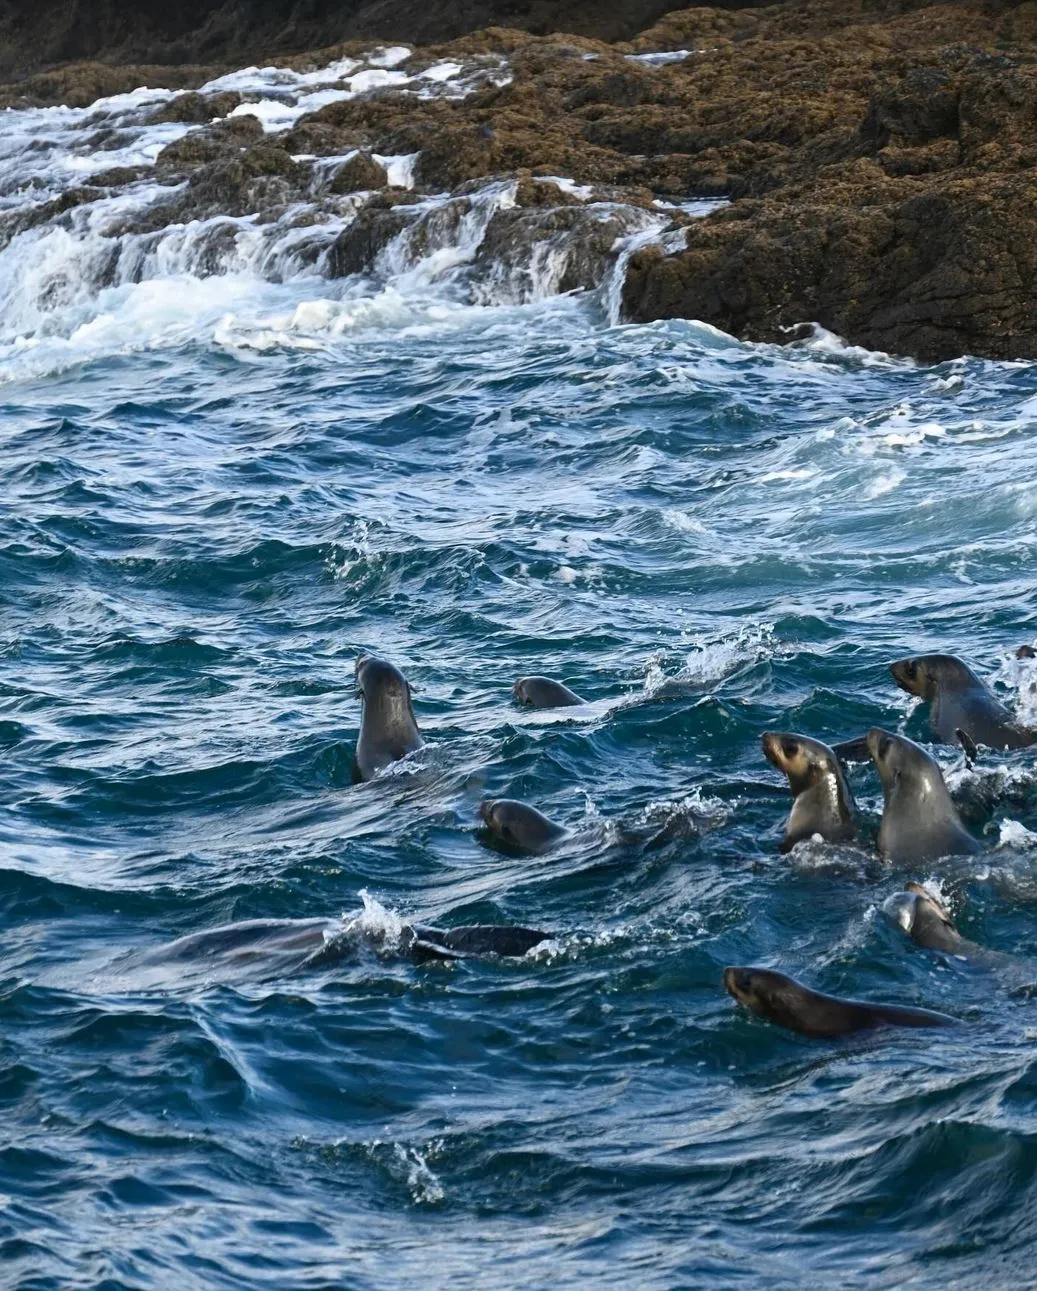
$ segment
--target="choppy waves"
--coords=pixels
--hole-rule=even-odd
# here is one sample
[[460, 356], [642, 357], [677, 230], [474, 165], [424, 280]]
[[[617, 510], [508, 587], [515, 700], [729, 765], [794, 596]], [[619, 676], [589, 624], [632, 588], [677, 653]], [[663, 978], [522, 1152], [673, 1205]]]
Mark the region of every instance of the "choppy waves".
[[[478, 257], [491, 221], [515, 196], [503, 180], [459, 199], [429, 198], [370, 273], [331, 281], [316, 260], [290, 259], [306, 226], [236, 224], [224, 261], [195, 257], [205, 229], [107, 233], [117, 204], [153, 201], [147, 180], [14, 233], [1, 252], [0, 747], [0, 1019], [2, 1249], [9, 1286], [702, 1286], [1026, 1286], [1033, 1252], [1037, 777], [1030, 755], [986, 755], [973, 770], [938, 750], [969, 824], [990, 849], [923, 874], [884, 871], [866, 852], [806, 848], [790, 862], [775, 853], [787, 792], [759, 755], [758, 732], [774, 726], [837, 739], [877, 722], [924, 737], [924, 721], [886, 677], [886, 660], [917, 649], [956, 649], [1032, 716], [1034, 674], [1013, 648], [1034, 638], [1033, 366], [962, 360], [931, 371], [818, 334], [788, 349], [743, 345], [701, 324], [609, 325], [625, 239], [658, 236], [655, 213], [636, 209], [596, 287], [559, 295], [564, 239], [532, 270]], [[742, 1015], [719, 988], [723, 965], [769, 962], [823, 989], [940, 1007], [966, 1020], [969, 1031], [821, 1046]], [[326, 919], [350, 951], [305, 972], [223, 964], [144, 973], [140, 954], [235, 919]], [[427, 747], [397, 773], [351, 789], [354, 657], [367, 647], [393, 658], [410, 676]], [[42, 187], [23, 191], [24, 148], [5, 153], [4, 210], [51, 200], [105, 114], [125, 136], [125, 164], [164, 144], [129, 100], [2, 125], [57, 142], [34, 158]], [[553, 932], [548, 945], [517, 961], [420, 968], [391, 951], [404, 919], [530, 923]], [[983, 968], [919, 950], [877, 914], [887, 894], [908, 877], [938, 883], [964, 934], [1001, 955]], [[474, 805], [486, 794], [528, 797], [572, 832], [551, 860], [505, 857], [477, 841]], [[559, 675], [593, 702], [580, 714], [528, 715], [509, 705], [511, 680], [530, 671]], [[325, 83], [240, 74], [281, 113], [379, 67], [370, 61]], [[853, 790], [874, 825], [879, 788], [861, 767]], [[91, 264], [115, 240], [122, 269], [102, 287]]]

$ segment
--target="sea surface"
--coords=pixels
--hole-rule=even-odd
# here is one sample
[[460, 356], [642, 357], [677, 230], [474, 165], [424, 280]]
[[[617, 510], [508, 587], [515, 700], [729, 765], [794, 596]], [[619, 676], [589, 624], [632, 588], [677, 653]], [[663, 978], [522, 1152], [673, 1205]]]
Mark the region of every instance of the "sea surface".
[[[909, 651], [960, 652], [1027, 721], [1037, 718], [1036, 673], [1013, 652], [1037, 636], [1037, 365], [964, 359], [932, 368], [851, 347], [822, 331], [787, 348], [742, 343], [692, 320], [631, 327], [617, 320], [623, 253], [598, 291], [558, 296], [549, 255], [515, 281], [472, 276], [482, 217], [510, 199], [507, 183], [492, 184], [424, 257], [401, 242], [364, 278], [329, 280], [318, 257], [291, 258], [303, 226], [223, 220], [222, 259], [199, 249], [211, 225], [119, 235], [115, 220], [156, 200], [148, 177], [2, 237], [0, 274], [0, 1284], [5, 1288], [660, 1288], [979, 1288], [1037, 1284], [1037, 771], [1032, 753], [983, 754], [971, 772], [953, 749], [935, 749], [968, 823], [989, 850], [923, 867], [882, 865], [872, 849], [882, 794], [869, 766], [851, 773], [869, 839], [863, 847], [776, 849], [791, 799], [758, 744], [767, 728], [845, 739], [877, 723], [926, 740], [925, 714], [894, 687], [885, 665]], [[146, 124], [169, 93], [154, 89], [97, 104], [0, 115], [0, 217], [17, 217], [113, 165], [145, 166], [187, 126]], [[721, 989], [725, 964], [769, 964], [826, 991], [945, 1009], [964, 1027], [812, 1042], [747, 1015]], [[359, 713], [352, 668], [362, 650], [389, 657], [410, 679], [426, 748], [366, 785], [349, 783]], [[272, 955], [163, 956], [165, 943], [237, 920], [327, 918], [332, 951], [313, 967]], [[525, 958], [416, 966], [399, 949], [402, 922], [532, 924], [552, 937]], [[882, 902], [908, 879], [929, 881], [950, 903], [962, 933], [998, 953], [977, 965], [919, 949], [881, 915]], [[508, 856], [479, 838], [475, 808], [487, 795], [525, 798], [572, 831], [548, 856]], [[254, 68], [236, 81], [270, 94], [264, 123], [280, 130], [327, 88]], [[511, 683], [530, 672], [558, 676], [591, 702], [582, 709], [533, 714], [512, 705]]]

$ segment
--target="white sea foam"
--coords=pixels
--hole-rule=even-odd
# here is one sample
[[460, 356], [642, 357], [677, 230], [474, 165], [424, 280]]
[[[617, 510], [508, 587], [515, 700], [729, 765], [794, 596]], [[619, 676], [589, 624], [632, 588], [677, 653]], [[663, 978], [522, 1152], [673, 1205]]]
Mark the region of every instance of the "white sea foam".
[[693, 51], [686, 49], [663, 51], [640, 54], [629, 54], [625, 57], [630, 61], [649, 66], [661, 66], [683, 61], [687, 59]]
[[[384, 246], [362, 280], [332, 278], [331, 250], [367, 197], [330, 194], [331, 179], [349, 157], [298, 159], [305, 178], [293, 204], [247, 215], [213, 214], [161, 226], [161, 210], [185, 199], [185, 187], [148, 175], [161, 151], [200, 126], [149, 120], [155, 109], [183, 92], [145, 87], [77, 109], [58, 107], [0, 114], [0, 214], [19, 221], [0, 228], [0, 381], [40, 376], [104, 356], [212, 342], [243, 358], [279, 348], [316, 351], [360, 332], [465, 326], [475, 310], [517, 306], [558, 296], [572, 279], [589, 282], [578, 231], [551, 229], [541, 237], [523, 232], [505, 254], [479, 255], [493, 217], [515, 208], [515, 182], [494, 180], [464, 197], [432, 196], [402, 210], [410, 223]], [[231, 114], [255, 116], [268, 131], [281, 131], [323, 103], [385, 89], [402, 94], [460, 96], [507, 77], [506, 61], [494, 55], [439, 61], [413, 72], [406, 70], [410, 49], [395, 45], [305, 71], [275, 66], [242, 68], [201, 86], [202, 97], [232, 90], [247, 97]], [[668, 231], [666, 213], [595, 200], [593, 190], [560, 176], [554, 182], [587, 204], [586, 220], [624, 229], [605, 264], [597, 298], [610, 321], [618, 323], [626, 264], [636, 248], [656, 242], [671, 250], [682, 243], [684, 233]], [[80, 203], [49, 215], [46, 204], [104, 171], [126, 166], [144, 173], [116, 190], [82, 191]], [[377, 156], [394, 187], [413, 188], [417, 154]], [[555, 576], [564, 583], [603, 579], [603, 567], [562, 560]]]

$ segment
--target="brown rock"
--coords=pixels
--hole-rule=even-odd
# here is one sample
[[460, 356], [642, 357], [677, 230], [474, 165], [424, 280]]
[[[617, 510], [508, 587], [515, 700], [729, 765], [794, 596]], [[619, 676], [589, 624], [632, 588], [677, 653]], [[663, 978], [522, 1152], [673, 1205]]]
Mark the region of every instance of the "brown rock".
[[651, 250], [633, 256], [624, 294], [626, 316], [640, 320], [676, 316], [700, 319], [750, 340], [782, 341], [791, 325], [813, 320], [858, 344], [936, 362], [972, 351], [1006, 359], [1037, 353], [1037, 324], [1029, 304], [1037, 288], [1037, 239], [1020, 239], [1018, 229], [1032, 227], [1037, 181], [1029, 176], [992, 186], [986, 181], [964, 180], [885, 206], [770, 204], [722, 212], [688, 229], [686, 251], [667, 257]]
[[388, 177], [384, 166], [377, 162], [368, 152], [358, 151], [343, 164], [335, 173], [330, 186], [330, 191], [335, 194], [347, 194], [364, 191], [381, 189], [387, 185]]

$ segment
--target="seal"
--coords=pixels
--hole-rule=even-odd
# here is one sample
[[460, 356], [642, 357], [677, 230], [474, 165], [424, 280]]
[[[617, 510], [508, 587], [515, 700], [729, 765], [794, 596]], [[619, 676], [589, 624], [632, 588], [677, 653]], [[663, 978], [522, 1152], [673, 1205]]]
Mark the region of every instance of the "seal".
[[838, 758], [832, 748], [822, 742], [796, 734], [780, 732], [765, 732], [761, 738], [762, 751], [769, 762], [786, 775], [795, 800], [787, 821], [780, 851], [786, 854], [798, 842], [818, 834], [828, 842], [852, 841], [857, 835], [855, 805]]
[[949, 795], [939, 766], [923, 749], [903, 736], [872, 728], [867, 735], [868, 750], [877, 769], [884, 793], [884, 808], [878, 836], [878, 848], [881, 854], [896, 862], [922, 862], [948, 855], [977, 853], [983, 847], [965, 828]]
[[492, 839], [525, 852], [537, 854], [546, 851], [567, 835], [568, 831], [550, 820], [535, 808], [518, 800], [500, 799], [483, 801], [478, 808], [478, 813]]
[[587, 702], [562, 683], [544, 676], [529, 676], [516, 681], [513, 687], [513, 697], [517, 703], [537, 709], [547, 709], [583, 705]]
[[922, 1027], [940, 1027], [957, 1025], [958, 1020], [946, 1014], [920, 1008], [847, 999], [814, 991], [785, 974], [762, 968], [734, 966], [725, 968], [723, 977], [725, 989], [740, 1003], [762, 1018], [812, 1038], [832, 1038], [889, 1026]]
[[891, 895], [883, 904], [883, 913], [901, 928], [911, 939], [924, 948], [943, 951], [960, 956], [966, 956], [980, 949], [960, 935], [954, 926], [949, 913], [936, 896], [921, 884], [908, 882], [903, 891]]
[[935, 739], [947, 744], [963, 743], [959, 731], [975, 743], [1001, 749], [1027, 748], [1037, 740], [1037, 733], [1020, 725], [981, 679], [957, 656], [942, 654], [933, 654], [900, 659], [889, 665], [892, 676], [900, 688], [930, 704], [930, 729]]
[[444, 930], [415, 924], [408, 930], [414, 935], [409, 947], [412, 958], [421, 961], [425, 959], [452, 960], [470, 957], [496, 956], [514, 958], [522, 957], [531, 949], [549, 939], [550, 934], [541, 930], [518, 926], [490, 925], [466, 925]]
[[401, 672], [389, 662], [364, 653], [357, 659], [355, 673], [357, 694], [361, 697], [362, 707], [361, 725], [352, 768], [352, 779], [354, 784], [369, 780], [384, 767], [424, 745], [414, 717], [409, 684]]
[[[201, 962], [210, 967], [217, 961], [228, 967], [248, 966], [257, 962], [273, 971], [304, 971], [339, 960], [365, 945], [372, 950], [380, 947], [365, 934], [344, 930], [340, 921], [318, 918], [314, 919], [249, 920], [189, 934], [141, 957], [142, 964], [159, 964]], [[520, 957], [551, 936], [540, 929], [502, 925], [466, 925], [443, 930], [423, 924], [404, 924], [391, 947], [392, 953], [407, 955], [420, 964], [431, 960], [452, 961], [470, 957]]]

